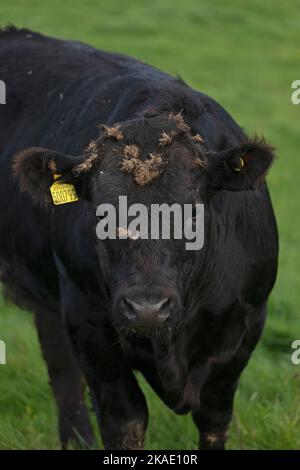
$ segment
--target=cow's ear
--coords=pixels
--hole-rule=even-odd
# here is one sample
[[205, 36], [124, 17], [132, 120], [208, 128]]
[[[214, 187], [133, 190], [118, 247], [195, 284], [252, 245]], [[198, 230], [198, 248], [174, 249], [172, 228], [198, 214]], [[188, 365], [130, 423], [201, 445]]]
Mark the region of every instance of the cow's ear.
[[249, 190], [254, 189], [259, 182], [264, 178], [274, 159], [274, 148], [266, 143], [263, 139], [254, 139], [238, 146], [230, 148], [219, 153], [212, 154], [208, 157], [207, 164], [207, 169], [209, 177], [209, 187], [213, 190], [218, 190], [222, 189], [226, 190], [235, 191]]
[[50, 188], [55, 181], [62, 183], [64, 182], [74, 186], [76, 193], [80, 196], [88, 198], [87, 189], [87, 178], [84, 178], [84, 165], [88, 157], [86, 155], [77, 157], [71, 156], [47, 149], [36, 147], [23, 150], [14, 157], [13, 166], [14, 175], [18, 178], [21, 191], [28, 192], [36, 203], [45, 206], [53, 203], [51, 195]]

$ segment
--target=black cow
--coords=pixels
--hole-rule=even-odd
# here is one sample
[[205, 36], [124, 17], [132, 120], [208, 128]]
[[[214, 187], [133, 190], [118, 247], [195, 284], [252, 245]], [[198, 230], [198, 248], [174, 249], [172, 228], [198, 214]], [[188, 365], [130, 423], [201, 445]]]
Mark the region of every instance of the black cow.
[[[109, 449], [142, 449], [148, 418], [146, 401], [134, 375], [135, 370], [140, 371], [163, 401], [177, 413], [192, 413], [200, 434], [200, 448], [223, 449], [239, 377], [261, 335], [265, 319], [267, 300], [276, 279], [278, 245], [276, 224], [264, 177], [273, 160], [273, 150], [261, 139], [250, 139], [223, 109], [209, 97], [192, 89], [183, 82], [137, 60], [121, 55], [103, 52], [78, 42], [57, 40], [26, 30], [9, 27], [0, 33], [1, 78], [7, 85], [6, 105], [0, 105], [1, 159], [0, 212], [0, 255], [1, 277], [8, 295], [19, 305], [34, 312], [41, 345], [58, 408], [60, 437], [63, 448], [73, 439], [92, 445], [93, 437], [83, 396], [82, 376], [88, 383], [105, 447]], [[95, 233], [97, 223], [96, 208], [101, 202], [117, 205], [118, 195], [127, 195], [129, 204], [144, 203], [148, 208], [153, 203], [204, 204], [205, 237], [203, 250], [186, 251], [184, 240], [98, 239]], [[54, 179], [75, 188], [79, 200], [54, 206], [49, 193]]]

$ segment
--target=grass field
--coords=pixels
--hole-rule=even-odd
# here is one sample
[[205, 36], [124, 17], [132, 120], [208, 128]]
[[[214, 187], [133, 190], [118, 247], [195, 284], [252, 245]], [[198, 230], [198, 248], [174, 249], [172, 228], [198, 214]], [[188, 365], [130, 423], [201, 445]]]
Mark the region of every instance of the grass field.
[[[12, 23], [59, 37], [78, 39], [104, 49], [127, 53], [159, 67], [172, 74], [179, 74], [191, 85], [212, 96], [223, 105], [247, 131], [264, 132], [268, 139], [278, 147], [278, 159], [269, 176], [269, 182], [279, 225], [281, 245], [279, 277], [269, 305], [269, 316], [263, 338], [242, 378], [238, 393], [228, 447], [234, 449], [300, 449], [300, 366], [291, 365], [291, 341], [300, 338], [299, 213], [300, 185], [298, 181], [300, 169], [299, 138], [300, 106], [291, 105], [291, 81], [300, 79], [299, 62], [299, 35], [300, 1], [294, 0], [264, 2], [260, 0], [184, 0], [114, 0], [110, 1], [84, 0], [2, 0], [0, 6], [0, 24]], [[55, 409], [31, 316], [13, 306], [0, 303], [0, 338], [7, 344], [7, 365], [0, 366], [0, 449], [54, 449], [58, 447]], [[147, 385], [143, 383], [151, 414], [147, 445], [148, 449], [195, 449], [197, 445], [197, 434], [190, 417], [177, 417], [167, 409], [152, 392]]]

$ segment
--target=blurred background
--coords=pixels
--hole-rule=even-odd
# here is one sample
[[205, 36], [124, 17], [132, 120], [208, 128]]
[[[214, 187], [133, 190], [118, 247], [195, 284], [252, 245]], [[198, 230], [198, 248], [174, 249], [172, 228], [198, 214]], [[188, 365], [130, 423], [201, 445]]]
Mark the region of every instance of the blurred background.
[[[236, 397], [234, 416], [231, 427], [228, 449], [300, 449], [300, 367], [291, 363], [291, 342], [300, 338], [299, 212], [300, 182], [299, 136], [300, 107], [291, 103], [291, 82], [300, 78], [299, 57], [299, 36], [300, 2], [295, 0], [265, 2], [258, 0], [147, 0], [2, 0], [0, 6], [0, 25], [13, 24], [57, 37], [80, 40], [102, 49], [126, 53], [156, 66], [173, 75], [178, 74], [190, 85], [211, 96], [221, 104], [248, 133], [263, 133], [269, 142], [277, 147], [278, 158], [268, 178], [280, 232], [280, 266], [278, 280], [269, 304], [269, 315], [263, 338], [244, 373]], [[7, 365], [0, 365], [0, 449], [54, 449], [59, 447], [56, 425], [56, 412], [31, 315], [5, 303], [0, 297], [0, 338], [7, 344]], [[150, 420], [146, 449], [196, 449], [198, 440], [197, 432], [189, 416], [179, 417], [167, 409], [140, 377], [140, 381], [148, 399]]]

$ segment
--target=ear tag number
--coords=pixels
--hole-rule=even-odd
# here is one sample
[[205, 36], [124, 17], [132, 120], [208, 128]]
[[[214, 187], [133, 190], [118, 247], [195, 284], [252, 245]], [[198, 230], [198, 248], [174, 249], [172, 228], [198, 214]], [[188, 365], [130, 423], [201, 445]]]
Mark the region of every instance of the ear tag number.
[[54, 205], [58, 205], [65, 204], [78, 201], [78, 199], [79, 199], [74, 186], [72, 185], [73, 184], [56, 182], [56, 180], [62, 175], [54, 174], [53, 179], [54, 177], [54, 183], [51, 185], [50, 190], [52, 198]]
[[234, 168], [234, 171], [237, 172], [242, 172], [240, 171], [244, 168], [245, 164], [244, 161], [242, 157], [240, 157], [239, 162], [239, 166]]

